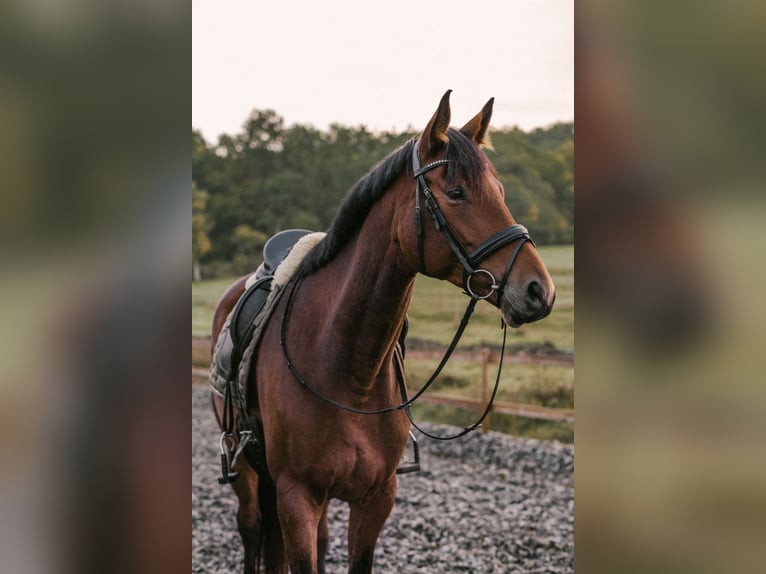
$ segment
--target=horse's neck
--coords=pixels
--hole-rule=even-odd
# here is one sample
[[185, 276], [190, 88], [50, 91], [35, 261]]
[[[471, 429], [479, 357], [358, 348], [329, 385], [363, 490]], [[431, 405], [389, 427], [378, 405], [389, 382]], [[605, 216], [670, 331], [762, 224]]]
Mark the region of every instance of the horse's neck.
[[[330, 264], [319, 272], [333, 294], [320, 310], [323, 317], [325, 334], [332, 343], [324, 351], [345, 364], [360, 385], [372, 384], [390, 356], [402, 327], [414, 285], [415, 272], [404, 260], [398, 246], [394, 243], [392, 231], [393, 219], [391, 212], [383, 202], [373, 207], [355, 240], [351, 241]], [[333, 346], [332, 341], [341, 342]]]

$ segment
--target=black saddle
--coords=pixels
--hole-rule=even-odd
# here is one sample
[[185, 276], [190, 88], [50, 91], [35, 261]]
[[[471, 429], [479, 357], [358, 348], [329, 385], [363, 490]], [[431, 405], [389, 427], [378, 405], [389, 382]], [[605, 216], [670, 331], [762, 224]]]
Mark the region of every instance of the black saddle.
[[244, 352], [251, 340], [255, 329], [254, 321], [263, 308], [270, 293], [274, 273], [279, 264], [283, 261], [298, 240], [312, 231], [302, 229], [291, 229], [277, 233], [266, 242], [263, 249], [263, 262], [255, 272], [255, 282], [243, 294], [234, 307], [228, 327], [219, 334], [223, 339], [215, 357], [217, 370], [228, 380], [236, 379], [240, 361]]
[[285, 258], [298, 240], [313, 232], [302, 229], [289, 229], [278, 233], [272, 236], [265, 244], [263, 248], [263, 262], [257, 269], [255, 273], [256, 280], [274, 274], [278, 266]]

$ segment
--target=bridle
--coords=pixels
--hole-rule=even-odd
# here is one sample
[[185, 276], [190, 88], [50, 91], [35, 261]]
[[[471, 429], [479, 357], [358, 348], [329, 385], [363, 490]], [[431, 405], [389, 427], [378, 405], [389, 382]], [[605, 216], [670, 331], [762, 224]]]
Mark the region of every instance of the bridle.
[[[427, 172], [450, 161], [446, 159], [435, 160], [421, 167], [417, 141], [413, 144], [412, 165], [416, 183], [415, 214], [417, 234], [419, 271], [425, 274], [425, 264], [420, 203], [420, 195], [423, 194], [425, 205], [432, 217], [435, 228], [443, 234], [450, 248], [464, 268], [464, 287], [470, 299], [455, 335], [435, 371], [417, 393], [408, 399], [403, 373], [403, 359], [399, 353], [394, 353], [402, 402], [396, 405], [376, 410], [359, 409], [338, 402], [322, 393], [302, 378], [288, 355], [286, 345], [286, 328], [292, 309], [297, 289], [304, 277], [300, 274], [293, 280], [282, 317], [280, 336], [280, 346], [288, 368], [296, 380], [320, 399], [340, 409], [357, 414], [378, 415], [404, 409], [413, 426], [426, 436], [439, 440], [451, 440], [462, 436], [478, 428], [491, 410], [499, 385], [506, 343], [507, 325], [503, 322], [503, 340], [495, 384], [487, 405], [479, 419], [453, 436], [440, 436], [431, 434], [418, 426], [413, 419], [409, 407], [426, 392], [441, 372], [460, 340], [478, 301], [489, 298], [494, 292], [502, 293], [513, 265], [522, 246], [528, 241], [535, 245], [524, 226], [519, 224], [512, 225], [496, 233], [469, 252], [457, 238], [448, 223], [424, 177]], [[499, 283], [491, 272], [478, 266], [481, 262], [504, 246], [518, 240]], [[478, 274], [484, 274], [489, 277], [491, 284], [489, 291], [482, 296], [474, 291], [471, 281]]]
[[[412, 164], [414, 176], [416, 180], [415, 212], [418, 252], [418, 271], [426, 274], [421, 217], [420, 196], [423, 195], [425, 205], [431, 215], [435, 228], [442, 233], [452, 251], [464, 269], [464, 287], [468, 295], [477, 299], [487, 299], [494, 292], [502, 293], [513, 265], [522, 246], [527, 241], [535, 245], [525, 227], [519, 224], [512, 225], [496, 233], [469, 252], [458, 239], [448, 223], [425, 179], [424, 174], [441, 165], [448, 164], [450, 160], [444, 159], [435, 160], [421, 167], [417, 142], [412, 149]], [[519, 239], [512, 253], [499, 283], [491, 272], [478, 266], [481, 262], [506, 245]], [[478, 274], [484, 274], [492, 281], [489, 291], [483, 295], [477, 294], [472, 287], [472, 279]]]

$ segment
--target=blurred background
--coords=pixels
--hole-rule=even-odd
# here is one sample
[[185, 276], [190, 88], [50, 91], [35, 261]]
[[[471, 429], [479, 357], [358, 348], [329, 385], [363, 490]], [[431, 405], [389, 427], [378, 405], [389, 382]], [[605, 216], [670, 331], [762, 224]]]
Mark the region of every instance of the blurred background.
[[764, 303], [760, 300], [764, 276], [764, 164], [761, 158], [764, 132], [763, 30], [766, 8], [756, 2], [611, 2], [590, 0], [576, 4], [576, 169], [576, 377], [576, 570], [586, 572], [760, 572], [760, 542], [766, 533], [766, 463], [764, 457], [764, 371], [761, 346], [764, 339]]
[[188, 316], [189, 220], [191, 209], [188, 148], [191, 11], [187, 3], [165, 0], [146, 2], [73, 0], [62, 2], [4, 2], [0, 8], [0, 198], [0, 371], [0, 445], [0, 568], [6, 572], [166, 572], [188, 570], [189, 519]]

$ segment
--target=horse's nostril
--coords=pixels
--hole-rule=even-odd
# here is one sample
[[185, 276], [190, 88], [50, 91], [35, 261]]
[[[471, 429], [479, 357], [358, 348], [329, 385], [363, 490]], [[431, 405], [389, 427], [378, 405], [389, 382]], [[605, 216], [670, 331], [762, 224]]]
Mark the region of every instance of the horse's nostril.
[[544, 291], [542, 287], [538, 282], [533, 280], [528, 284], [527, 288], [527, 292], [529, 301], [539, 306], [545, 304], [545, 295]]

